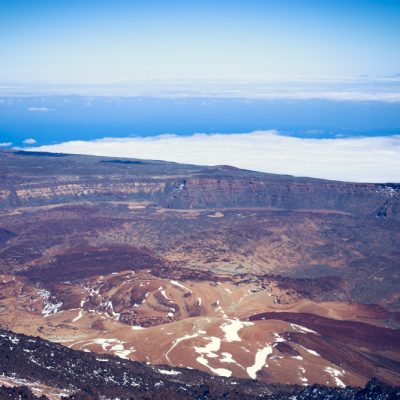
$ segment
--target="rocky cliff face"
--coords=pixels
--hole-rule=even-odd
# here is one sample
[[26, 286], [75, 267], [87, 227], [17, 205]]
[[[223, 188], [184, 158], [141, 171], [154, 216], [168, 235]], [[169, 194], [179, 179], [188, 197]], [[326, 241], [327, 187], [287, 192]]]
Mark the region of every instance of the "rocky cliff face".
[[357, 215], [396, 219], [400, 219], [400, 194], [399, 185], [391, 184], [357, 184], [259, 173], [227, 167], [212, 167], [206, 168], [159, 162], [109, 160], [95, 157], [75, 156], [55, 157], [51, 155], [28, 155], [23, 152], [1, 152], [0, 157], [0, 208], [34, 206], [67, 202], [124, 200], [146, 200], [168, 208], [193, 209], [224, 207], [261, 207], [274, 209], [336, 211]]
[[175, 208], [239, 207], [261, 207], [294, 210], [316, 210], [327, 211], [332, 210], [359, 215], [375, 215], [381, 217], [398, 217], [398, 210], [400, 202], [400, 191], [389, 186], [372, 184], [358, 184], [300, 178], [267, 175], [258, 177], [251, 176], [247, 177], [220, 174], [216, 176], [205, 174], [190, 177], [176, 182], [171, 186], [166, 184], [167, 192], [160, 202], [164, 205]]

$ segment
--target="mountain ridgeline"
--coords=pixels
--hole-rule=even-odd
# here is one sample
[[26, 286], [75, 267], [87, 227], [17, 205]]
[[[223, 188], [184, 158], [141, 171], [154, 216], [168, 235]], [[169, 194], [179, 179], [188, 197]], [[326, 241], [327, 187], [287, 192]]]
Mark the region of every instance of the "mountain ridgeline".
[[18, 151], [16, 152], [2, 151], [0, 155], [0, 208], [26, 207], [59, 203], [90, 201], [133, 200], [150, 201], [164, 207], [179, 209], [192, 209], [232, 207], [259, 207], [276, 209], [333, 211], [368, 217], [400, 219], [400, 184], [390, 183], [375, 184], [369, 183], [350, 183], [261, 173], [243, 170], [228, 166], [203, 167], [156, 161], [113, 159], [101, 157]]

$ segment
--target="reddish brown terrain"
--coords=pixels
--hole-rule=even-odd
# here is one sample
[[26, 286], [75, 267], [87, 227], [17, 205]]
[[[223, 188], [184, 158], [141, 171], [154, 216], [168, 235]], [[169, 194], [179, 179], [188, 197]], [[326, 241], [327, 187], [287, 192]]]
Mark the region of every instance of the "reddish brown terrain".
[[149, 364], [198, 369], [222, 377], [257, 379], [267, 383], [309, 385], [316, 383], [334, 387], [362, 386], [373, 377], [392, 385], [400, 384], [400, 186], [396, 184], [357, 184], [264, 174], [227, 167], [202, 167], [154, 161], [124, 160], [42, 153], [0, 152], [0, 328], [43, 338], [76, 350], [112, 355]]

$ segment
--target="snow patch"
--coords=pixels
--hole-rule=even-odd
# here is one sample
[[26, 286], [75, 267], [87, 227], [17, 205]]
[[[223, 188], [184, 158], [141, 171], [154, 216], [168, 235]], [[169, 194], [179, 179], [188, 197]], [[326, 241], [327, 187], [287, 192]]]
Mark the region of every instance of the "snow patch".
[[39, 292], [40, 296], [43, 300], [44, 306], [42, 310], [42, 315], [44, 315], [44, 318], [57, 313], [62, 305], [63, 305], [63, 302], [59, 301], [53, 302], [49, 300], [51, 296], [50, 292], [42, 288]]
[[72, 324], [73, 323], [79, 320], [79, 318], [80, 320], [83, 314], [83, 310], [79, 310], [79, 312], [78, 316], [77, 316], [72, 320]]
[[170, 362], [169, 356], [168, 356], [171, 351], [180, 343], [183, 341], [188, 340], [193, 338], [198, 337], [198, 334], [196, 333], [192, 335], [186, 335], [180, 338], [178, 338], [175, 340], [174, 340], [173, 344], [170, 349], [166, 352], [165, 356], [168, 362]]
[[183, 285], [179, 282], [174, 280], [170, 280], [171, 284], [173, 284], [173, 285], [181, 288], [191, 293], [192, 293], [192, 291]]
[[258, 350], [256, 354], [254, 364], [246, 369], [247, 372], [250, 378], [255, 379], [256, 379], [257, 375], [257, 372], [262, 369], [266, 362], [268, 355], [272, 354], [273, 349], [271, 345], [266, 345], [265, 347]]
[[346, 386], [342, 380], [338, 377], [343, 377], [344, 373], [344, 372], [332, 367], [326, 367], [325, 370], [328, 373], [333, 377], [337, 386], [342, 388], [346, 387]]
[[309, 353], [315, 356], [320, 357], [320, 354], [313, 350], [303, 347], [301, 347]]
[[[106, 351], [111, 351], [117, 356], [124, 359], [128, 359], [128, 357], [131, 353], [136, 352], [134, 348], [125, 349], [124, 345], [123, 345], [125, 342], [117, 339], [111, 338], [110, 339], [106, 338], [96, 338], [93, 342], [87, 343], [86, 346], [91, 344], [93, 343], [100, 344], [103, 350]], [[88, 349], [84, 349], [84, 351], [86, 350]]]
[[290, 326], [291, 324], [292, 329], [296, 331], [296, 332], [305, 333], [312, 333], [316, 334], [318, 333], [310, 329], [303, 326], [291, 323]]
[[279, 333], [274, 333], [275, 339], [275, 341], [276, 343], [281, 342], [285, 342], [285, 339], [281, 337]]
[[206, 337], [204, 338], [211, 341], [204, 347], [195, 346], [194, 348], [195, 352], [202, 354], [205, 354], [207, 357], [212, 358], [216, 358], [219, 356], [218, 355], [214, 353], [217, 352], [220, 348], [221, 343], [221, 339], [220, 338], [209, 336], [211, 337]]
[[131, 326], [131, 329], [134, 330], [141, 330], [146, 329], [140, 326]]
[[169, 375], [180, 375], [181, 373], [181, 372], [173, 370], [159, 369], [158, 368], [158, 372], [162, 373], [160, 374]]
[[243, 322], [237, 319], [228, 319], [227, 322], [220, 326], [220, 329], [224, 332], [225, 336], [225, 341], [229, 342], [240, 341], [242, 340], [238, 334], [239, 331], [245, 327], [248, 326], [254, 325], [254, 323], [250, 322]]
[[161, 293], [164, 297], [165, 299], [171, 302], [173, 301], [166, 295], [165, 289], [164, 291], [163, 287], [160, 287], [159, 289]]
[[196, 361], [200, 364], [206, 367], [215, 374], [221, 376], [225, 377], [229, 377], [232, 375], [232, 371], [222, 368], [215, 368], [211, 367], [208, 363], [208, 360], [202, 356], [200, 356], [196, 358]]

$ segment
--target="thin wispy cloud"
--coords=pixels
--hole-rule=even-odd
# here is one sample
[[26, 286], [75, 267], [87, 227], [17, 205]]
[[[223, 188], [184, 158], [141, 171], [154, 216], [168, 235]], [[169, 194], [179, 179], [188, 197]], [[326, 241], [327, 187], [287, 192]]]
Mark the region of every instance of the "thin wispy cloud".
[[11, 142], [2, 142], [1, 144], [0, 142], [0, 147], [8, 147], [12, 146], [13, 143]]
[[[10, 85], [2, 91], [5, 96], [42, 96], [65, 95], [88, 97], [148, 97], [178, 99], [184, 98], [233, 99], [262, 100], [319, 100], [357, 102], [377, 102], [396, 103], [400, 102], [400, 80], [387, 81], [380, 79], [356, 79], [324, 81], [299, 79], [295, 80], [260, 82], [187, 82], [183, 83], [175, 82], [126, 82], [122, 84], [107, 84], [87, 85], [83, 84], [55, 85], [42, 84], [38, 85]], [[26, 110], [33, 112], [47, 112], [51, 110], [46, 107], [30, 107]], [[87, 106], [92, 105], [88, 99]]]
[[47, 112], [50, 110], [46, 107], [29, 107], [27, 110], [30, 112]]
[[247, 169], [265, 172], [339, 180], [363, 182], [400, 182], [400, 136], [323, 139], [307, 139], [284, 136], [275, 131], [257, 131], [252, 133], [242, 134], [196, 134], [186, 137], [171, 135], [163, 135], [155, 137], [107, 138], [91, 141], [72, 141], [54, 145], [35, 147], [34, 150], [105, 156], [155, 159], [203, 165], [216, 165], [225, 164]]

